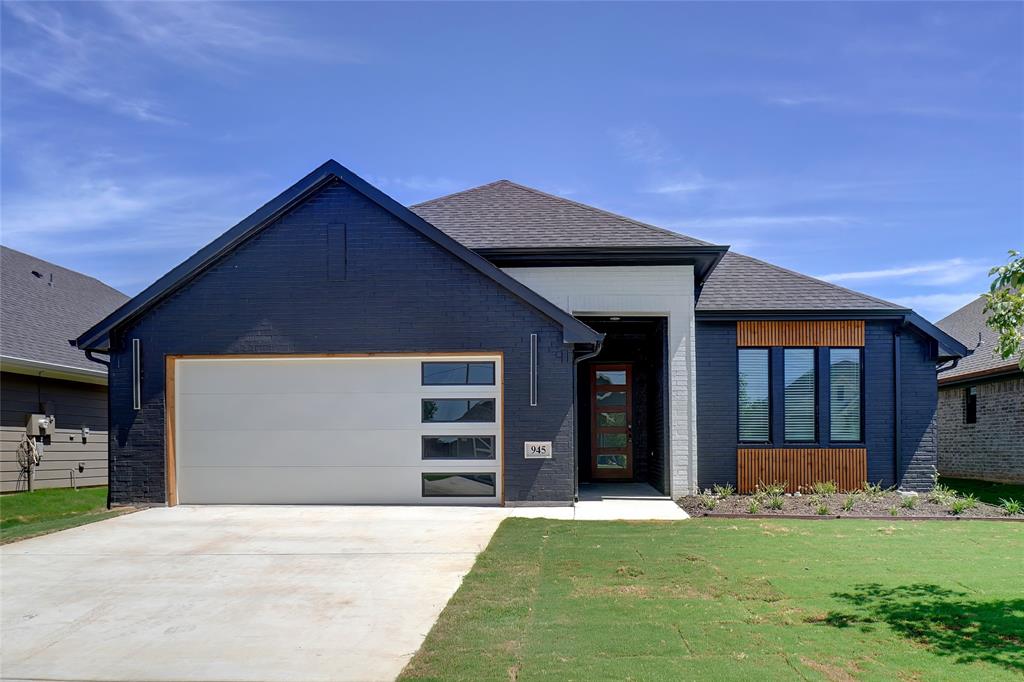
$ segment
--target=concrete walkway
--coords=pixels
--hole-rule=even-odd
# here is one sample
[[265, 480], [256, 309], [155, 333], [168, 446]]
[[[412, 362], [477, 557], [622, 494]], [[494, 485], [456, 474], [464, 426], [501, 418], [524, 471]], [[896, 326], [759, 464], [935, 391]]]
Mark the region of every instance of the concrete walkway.
[[647, 483], [595, 483], [580, 485], [580, 501], [574, 507], [525, 507], [511, 508], [510, 515], [515, 517], [546, 518], [587, 521], [592, 520], [638, 520], [671, 521], [688, 519], [689, 515], [668, 496], [663, 495]]

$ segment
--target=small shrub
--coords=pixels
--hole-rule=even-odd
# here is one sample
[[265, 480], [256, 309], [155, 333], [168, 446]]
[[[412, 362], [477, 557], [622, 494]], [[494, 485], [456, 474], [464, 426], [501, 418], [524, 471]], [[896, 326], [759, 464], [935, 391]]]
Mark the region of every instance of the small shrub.
[[1000, 506], [1006, 515], [1014, 515], [1022, 513], [1022, 509], [1024, 509], [1024, 505], [1019, 501], [1012, 499], [1000, 499]]
[[828, 506], [824, 504], [819, 504], [815, 512], [819, 515], [829, 515], [829, 510]]
[[757, 514], [760, 510], [760, 504], [757, 499], [751, 499], [747, 509], [748, 513], [753, 514]]
[[853, 509], [857, 501], [857, 494], [850, 493], [844, 501], [842, 507], [843, 510], [848, 512]]
[[949, 509], [952, 514], [958, 515], [968, 510], [972, 509], [976, 506], [977, 501], [972, 494], [965, 497], [956, 499], [949, 505]]
[[883, 488], [880, 482], [876, 484], [872, 484], [866, 481], [863, 485], [863, 492], [867, 497], [872, 499], [884, 495], [887, 491], [887, 489]]
[[812, 483], [809, 489], [812, 494], [827, 497], [835, 494], [839, 491], [837, 485], [834, 481], [817, 481]]
[[779, 510], [783, 509], [784, 505], [784, 497], [780, 494], [772, 494], [767, 496], [767, 504], [768, 508], [775, 510]]
[[956, 492], [947, 486], [936, 483], [928, 497], [928, 501], [932, 503], [944, 506], [952, 504], [957, 498]]
[[712, 490], [714, 495], [719, 498], [725, 498], [733, 495], [735, 491], [734, 485], [728, 484], [723, 485], [713, 484]]
[[897, 516], [899, 512], [899, 507], [896, 505], [892, 505], [889, 509], [889, 514], [892, 516]]
[[702, 506], [709, 510], [713, 510], [716, 507], [718, 500], [709, 490], [706, 490], [697, 496]]
[[759, 482], [757, 488], [757, 492], [762, 493], [769, 496], [776, 495], [780, 496], [784, 494], [787, 482], [774, 482], [770, 484], [766, 484], [762, 482]]
[[917, 505], [917, 496], [908, 495], [904, 497], [899, 505], [905, 509], [915, 509]]

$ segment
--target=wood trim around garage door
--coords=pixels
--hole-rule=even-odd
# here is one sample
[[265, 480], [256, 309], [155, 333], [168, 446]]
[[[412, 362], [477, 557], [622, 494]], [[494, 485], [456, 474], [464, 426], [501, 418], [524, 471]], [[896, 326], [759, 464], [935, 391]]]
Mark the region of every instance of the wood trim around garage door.
[[505, 357], [502, 351], [468, 351], [464, 352], [433, 352], [419, 353], [411, 352], [288, 354], [217, 354], [207, 355], [197, 354], [165, 355], [165, 498], [168, 506], [177, 506], [175, 437], [176, 431], [176, 361], [180, 359], [188, 360], [259, 359], [297, 359], [429, 357], [498, 357], [501, 371], [496, 373], [495, 380], [499, 398], [498, 403], [499, 414], [496, 419], [498, 431], [498, 441], [501, 445], [497, 469], [500, 473], [501, 489], [498, 498], [501, 506], [505, 506], [505, 473], [504, 462], [506, 454], [504, 411], [505, 400], [504, 389]]

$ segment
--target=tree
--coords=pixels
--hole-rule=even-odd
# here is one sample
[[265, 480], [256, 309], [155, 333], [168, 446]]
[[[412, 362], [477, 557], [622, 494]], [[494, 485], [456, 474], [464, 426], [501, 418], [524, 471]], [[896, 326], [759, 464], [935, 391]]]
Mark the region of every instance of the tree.
[[987, 325], [998, 333], [997, 351], [1005, 360], [1018, 356], [1018, 366], [1024, 371], [1024, 354], [1021, 349], [1024, 345], [1024, 258], [1017, 250], [1009, 250], [1009, 263], [991, 269], [988, 274], [994, 277], [990, 287], [990, 292], [984, 295], [986, 302], [984, 312], [988, 314]]

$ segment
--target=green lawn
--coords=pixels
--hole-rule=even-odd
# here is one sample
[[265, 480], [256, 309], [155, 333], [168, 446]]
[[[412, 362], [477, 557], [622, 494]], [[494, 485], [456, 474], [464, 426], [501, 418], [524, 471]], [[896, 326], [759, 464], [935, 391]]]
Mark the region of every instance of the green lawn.
[[942, 484], [948, 486], [961, 495], [973, 494], [979, 501], [999, 506], [1001, 499], [1014, 499], [1024, 504], [1024, 484], [1007, 484], [968, 479], [947, 478], [943, 476], [938, 480]]
[[516, 518], [505, 520], [403, 674], [403, 679], [474, 680], [1021, 680], [1024, 673], [1024, 523], [981, 521], [960, 522], [800, 521], [701, 519], [672, 523], [572, 522]]
[[108, 511], [106, 507], [107, 487], [78, 489], [51, 489], [7, 494], [0, 496], [0, 542], [4, 543], [89, 523], [120, 514], [125, 510]]

